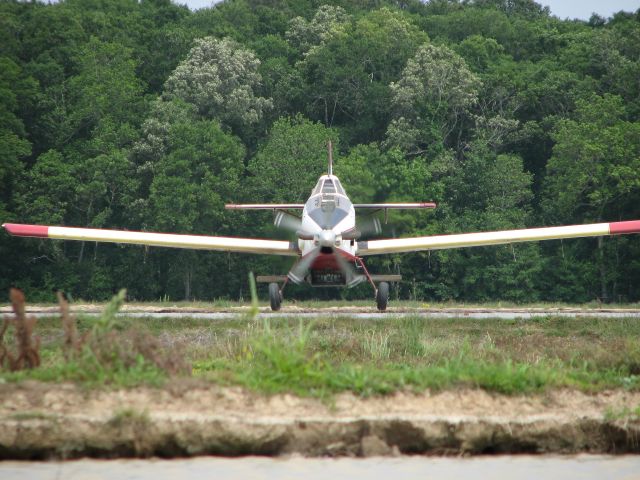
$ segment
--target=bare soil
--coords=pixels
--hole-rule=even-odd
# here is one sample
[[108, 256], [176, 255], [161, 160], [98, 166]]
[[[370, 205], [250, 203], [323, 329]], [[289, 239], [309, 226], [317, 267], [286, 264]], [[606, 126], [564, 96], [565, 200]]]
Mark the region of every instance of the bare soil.
[[640, 406], [640, 392], [612, 391], [591, 395], [569, 390], [561, 390], [533, 396], [501, 396], [478, 390], [463, 390], [416, 394], [401, 392], [389, 396], [364, 399], [350, 394], [338, 395], [330, 405], [318, 400], [285, 395], [262, 396], [236, 388], [226, 388], [184, 379], [162, 389], [108, 390], [89, 390], [70, 384], [58, 385], [29, 382], [0, 385], [0, 459], [71, 458], [85, 456], [105, 457], [152, 456], [172, 457], [211, 454], [234, 456], [251, 454], [272, 455], [301, 454], [307, 456], [357, 456], [419, 454], [548, 453], [640, 453], [640, 418], [629, 413]]

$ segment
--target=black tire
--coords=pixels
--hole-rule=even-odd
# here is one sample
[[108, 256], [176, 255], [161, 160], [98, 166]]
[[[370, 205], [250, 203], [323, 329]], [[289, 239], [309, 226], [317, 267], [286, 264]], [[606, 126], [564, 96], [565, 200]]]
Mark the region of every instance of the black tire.
[[387, 307], [389, 296], [389, 284], [386, 282], [381, 282], [378, 286], [376, 297], [377, 307], [379, 311], [385, 311]]
[[272, 311], [276, 311], [280, 310], [282, 298], [281, 293], [279, 287], [277, 283], [269, 283], [269, 292], [270, 304]]

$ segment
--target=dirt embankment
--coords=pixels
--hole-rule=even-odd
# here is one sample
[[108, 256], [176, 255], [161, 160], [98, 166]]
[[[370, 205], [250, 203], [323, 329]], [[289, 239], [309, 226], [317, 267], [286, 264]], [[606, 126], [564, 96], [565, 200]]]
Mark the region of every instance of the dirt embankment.
[[640, 421], [627, 413], [640, 406], [640, 394], [619, 391], [588, 395], [571, 391], [559, 391], [537, 396], [506, 397], [475, 390], [468, 390], [416, 395], [403, 393], [381, 398], [361, 399], [349, 394], [340, 395], [329, 404], [313, 399], [303, 399], [288, 395], [260, 396], [235, 388], [224, 388], [196, 383], [179, 383], [162, 390], [146, 389], [107, 391], [89, 391], [70, 385], [51, 385], [26, 383], [19, 385], [0, 385], [0, 458], [68, 458], [82, 456], [112, 457], [125, 456], [185, 456], [206, 454], [233, 455], [253, 454], [282, 455], [297, 453], [309, 456], [357, 456], [415, 454], [548, 453], [619, 453], [640, 452]]

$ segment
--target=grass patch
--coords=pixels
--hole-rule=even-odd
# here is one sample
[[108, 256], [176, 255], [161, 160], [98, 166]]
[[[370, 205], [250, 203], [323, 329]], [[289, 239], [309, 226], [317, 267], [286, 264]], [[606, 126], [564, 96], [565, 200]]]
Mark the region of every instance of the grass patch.
[[214, 321], [195, 318], [129, 318], [115, 316], [122, 297], [100, 317], [78, 317], [73, 341], [69, 341], [71, 328], [53, 317], [39, 320], [36, 333], [40, 338], [41, 365], [34, 369], [0, 373], [0, 381], [13, 382], [32, 380], [51, 382], [70, 381], [90, 386], [134, 387], [140, 385], [162, 386], [175, 375], [190, 375], [223, 385], [239, 385], [263, 393], [291, 392], [300, 395], [325, 398], [339, 392], [350, 391], [363, 396], [386, 394], [399, 390], [417, 391], [469, 387], [511, 395], [563, 387], [595, 392], [610, 388], [640, 390], [640, 320], [633, 318], [560, 317], [551, 315], [524, 320], [450, 318], [396, 317], [390, 314], [374, 320], [345, 316], [313, 319], [275, 318], [263, 321], [256, 318], [256, 301], [242, 318]]
[[42, 420], [53, 421], [57, 420], [57, 416], [55, 415], [40, 411], [25, 411], [21, 412], [17, 412], [7, 415], [7, 418], [12, 420], [19, 421]]
[[634, 408], [629, 408], [627, 407], [615, 409], [610, 408], [606, 410], [604, 416], [606, 420], [611, 421], [617, 421], [621, 420], [628, 421], [636, 421], [640, 420], [640, 404]]
[[[531, 324], [532, 336], [546, 338], [547, 344], [530, 343], [528, 349], [522, 349], [532, 339], [522, 335], [523, 325], [514, 325], [511, 332], [501, 335], [494, 331], [501, 323], [497, 321], [441, 320], [426, 322], [422, 319], [394, 319], [395, 329], [385, 322], [364, 330], [351, 318], [356, 325], [339, 327], [330, 320], [294, 325], [288, 320], [268, 323], [246, 330], [248, 334], [238, 339], [234, 354], [194, 361], [194, 374], [218, 383], [239, 385], [265, 393], [292, 392], [299, 395], [326, 397], [338, 392], [351, 391], [363, 396], [385, 394], [404, 389], [419, 391], [427, 389], [438, 390], [461, 387], [475, 387], [508, 395], [543, 391], [549, 388], [566, 387], [589, 391], [617, 388], [636, 390], [640, 388], [640, 376], [633, 374], [631, 368], [640, 358], [640, 354], [629, 347], [624, 351], [633, 358], [625, 357], [619, 350], [613, 357], [592, 355], [592, 345], [585, 351], [578, 350], [574, 356], [563, 358], [564, 349], [559, 351], [547, 341], [557, 337], [557, 326], [553, 318], [546, 321], [552, 324], [547, 331], [537, 332], [539, 326]], [[330, 343], [323, 335], [331, 335], [340, 341]], [[514, 343], [505, 345], [505, 335]], [[585, 344], [574, 342], [575, 346], [587, 348]], [[564, 326], [567, 320], [563, 317], [559, 322]], [[469, 334], [470, 330], [484, 333]]]
[[143, 428], [151, 424], [151, 420], [148, 411], [141, 411], [130, 408], [124, 408], [114, 412], [114, 413], [107, 423], [110, 427], [118, 429], [125, 427]]
[[121, 362], [116, 362], [106, 366], [91, 359], [87, 361], [53, 362], [35, 369], [3, 373], [0, 378], [7, 382], [19, 382], [27, 380], [35, 380], [45, 382], [53, 382], [57, 383], [66, 381], [79, 383], [91, 388], [109, 386], [116, 388], [121, 387], [127, 388], [143, 385], [160, 387], [165, 384], [168, 376], [163, 370], [138, 357], [134, 364], [125, 364]]
[[[129, 319], [115, 316], [126, 298], [123, 289], [105, 308], [101, 316], [79, 322], [68, 311], [66, 300], [60, 295], [61, 319], [45, 321], [38, 331], [44, 334], [42, 342], [40, 337], [35, 337], [38, 350], [42, 344], [42, 350], [38, 352], [38, 364], [29, 369], [8, 368], [0, 376], [2, 382], [17, 382], [28, 380], [51, 382], [71, 381], [91, 386], [133, 387], [141, 384], [156, 386], [162, 385], [170, 375], [191, 371], [180, 349], [176, 347], [175, 352], [167, 352], [155, 336]], [[16, 344], [22, 351], [23, 339], [18, 330], [8, 341], [9, 348]], [[32, 330], [36, 328], [34, 318]]]

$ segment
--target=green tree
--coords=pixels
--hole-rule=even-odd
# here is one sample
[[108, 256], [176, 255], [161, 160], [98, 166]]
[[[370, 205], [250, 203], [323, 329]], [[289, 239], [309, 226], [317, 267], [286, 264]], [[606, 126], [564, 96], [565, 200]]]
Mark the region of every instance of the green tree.
[[426, 44], [421, 46], [415, 56], [408, 61], [399, 80], [391, 84], [393, 118], [387, 130], [387, 145], [399, 147], [413, 155], [425, 153], [434, 145], [446, 144], [450, 136], [460, 125], [464, 117], [477, 102], [479, 80], [468, 68], [460, 56], [447, 47]]
[[[560, 20], [532, 0], [336, 2], [232, 0], [194, 11], [168, 0], [67, 0], [50, 4], [9, 0], [0, 3], [0, 220], [247, 236], [279, 236], [263, 212], [221, 212], [227, 201], [303, 201], [326, 166], [326, 139], [334, 139], [337, 172], [354, 201], [434, 200], [440, 205], [435, 211], [390, 213], [384, 236], [415, 235], [639, 218], [638, 147], [640, 108], [640, 26], [637, 13], [620, 12], [607, 19], [594, 17], [588, 22]], [[595, 299], [640, 299], [640, 248], [633, 235], [598, 241], [590, 239], [371, 258], [372, 271], [405, 274], [397, 294], [428, 298], [585, 300]], [[32, 299], [53, 300], [51, 290], [61, 287], [86, 298], [104, 298], [123, 285], [135, 298], [246, 296], [245, 272], [283, 273], [291, 260], [89, 243], [12, 239], [0, 231], [0, 289], [14, 283], [25, 288]], [[325, 295], [320, 291], [300, 288], [295, 295]]]
[[196, 42], [185, 60], [179, 64], [166, 81], [164, 95], [166, 99], [180, 99], [196, 106], [200, 115], [209, 119], [214, 119], [240, 130], [248, 125], [255, 124], [260, 121], [265, 111], [272, 107], [272, 101], [257, 95], [256, 91], [262, 82], [258, 70], [260, 62], [253, 52], [241, 47], [239, 43], [229, 38], [220, 40], [210, 37], [196, 40]]
[[58, 224], [64, 223], [68, 212], [74, 201], [74, 192], [76, 184], [72, 174], [72, 167], [59, 151], [51, 150], [40, 155], [34, 165], [25, 175], [22, 183], [23, 187], [21, 194], [18, 198], [20, 216], [31, 223]]
[[[547, 167], [545, 208], [549, 219], [562, 222], [602, 222], [626, 216], [626, 212], [633, 210], [632, 202], [637, 198], [637, 193], [640, 188], [640, 123], [625, 120], [626, 114], [621, 97], [606, 94], [579, 101], [575, 119], [562, 119], [552, 133], [556, 143]], [[616, 269], [609, 270], [607, 257], [612, 253], [616, 240], [606, 242], [599, 236], [596, 262], [599, 266], [599, 297], [607, 302], [611, 297], [610, 287], [618, 282]], [[621, 262], [620, 255], [616, 255], [616, 261]], [[605, 244], [614, 244], [608, 248]]]
[[21, 109], [19, 104], [29, 104], [29, 98], [36, 89], [35, 83], [32, 78], [26, 77], [19, 66], [12, 59], [5, 57], [0, 57], [0, 186], [0, 215], [6, 219], [7, 214], [6, 210], [12, 199], [14, 186], [19, 174], [24, 168], [23, 159], [31, 153], [31, 143], [27, 140], [25, 127], [18, 115]]
[[640, 123], [625, 121], [625, 111], [621, 97], [608, 95], [594, 96], [587, 100], [579, 100], [575, 119], [562, 119], [554, 130], [555, 147], [547, 168], [548, 174], [546, 182], [548, 190], [547, 210], [555, 220], [573, 220], [602, 221], [607, 217], [620, 215], [620, 206], [625, 206], [625, 199], [640, 186]]
[[318, 8], [310, 22], [299, 16], [291, 19], [289, 28], [286, 33], [287, 40], [297, 49], [305, 55], [312, 48], [321, 45], [337, 33], [341, 26], [345, 25], [352, 19], [341, 6], [323, 5]]
[[[441, 233], [448, 233], [525, 228], [530, 220], [531, 175], [523, 170], [522, 159], [514, 155], [496, 154], [483, 142], [475, 141], [465, 155], [464, 162], [456, 165], [452, 173], [445, 181], [442, 204], [437, 223]], [[493, 298], [503, 298], [518, 301], [530, 301], [535, 298], [541, 267], [536, 243], [504, 246], [440, 251], [431, 256], [430, 263], [432, 270], [427, 277], [427, 291], [441, 298], [463, 298], [484, 301]]]
[[318, 177], [327, 172], [327, 140], [333, 140], [334, 154], [339, 152], [338, 137], [336, 132], [319, 123], [315, 123], [299, 115], [292, 118], [281, 118], [274, 123], [269, 134], [268, 138], [248, 164], [248, 173], [252, 175], [251, 182], [253, 195], [265, 202], [278, 202], [297, 203], [305, 201]]
[[322, 121], [327, 126], [336, 126], [340, 128], [343, 136], [350, 144], [365, 143], [380, 139], [389, 115], [390, 83], [397, 79], [407, 60], [414, 54], [417, 47], [428, 39], [427, 35], [419, 30], [402, 14], [386, 8], [370, 12], [361, 18], [335, 28], [323, 42], [310, 50], [299, 66], [304, 76], [307, 101], [306, 108], [311, 118]]
[[[165, 150], [155, 164], [147, 198], [140, 199], [146, 212], [145, 228], [156, 231], [229, 235], [237, 225], [228, 222], [224, 214], [224, 204], [233, 198], [240, 187], [240, 179], [243, 169], [244, 148], [238, 139], [224, 132], [216, 121], [206, 120], [190, 120], [172, 124], [166, 136]], [[182, 280], [183, 298], [192, 299], [193, 285], [196, 281], [198, 256], [207, 255], [191, 252], [160, 252], [153, 253], [166, 268], [166, 273], [174, 272]], [[221, 254], [211, 253], [218, 259], [214, 270], [223, 270]], [[224, 285], [217, 285], [218, 293], [224, 292]]]

